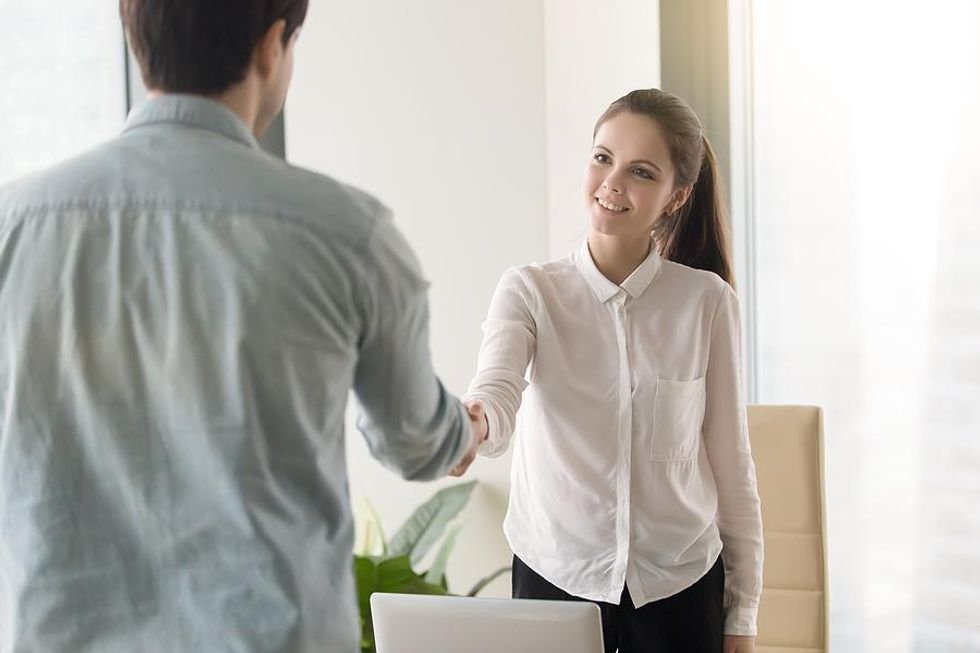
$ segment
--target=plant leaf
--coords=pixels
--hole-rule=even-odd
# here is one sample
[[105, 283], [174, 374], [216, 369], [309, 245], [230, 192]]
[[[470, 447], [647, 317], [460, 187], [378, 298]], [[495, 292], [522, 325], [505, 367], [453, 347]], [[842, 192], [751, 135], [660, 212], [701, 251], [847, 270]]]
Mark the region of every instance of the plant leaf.
[[399, 556], [382, 560], [378, 565], [378, 573], [377, 592], [400, 592], [402, 587], [420, 577], [412, 569], [408, 556]]
[[359, 555], [366, 556], [384, 556], [388, 553], [381, 521], [372, 503], [366, 499], [362, 499], [359, 503], [357, 512], [356, 535], [357, 544], [354, 551]]
[[442, 489], [418, 508], [392, 537], [388, 549], [391, 556], [409, 555], [412, 564], [416, 565], [444, 533], [449, 522], [465, 507], [476, 484], [476, 480]]
[[495, 579], [504, 574], [512, 571], [512, 566], [506, 566], [500, 568], [491, 574], [482, 579], [476, 583], [467, 595], [470, 597], [474, 597]]
[[445, 573], [449, 556], [453, 550], [460, 528], [458, 525], [451, 529], [443, 541], [433, 563], [425, 577], [425, 582], [433, 584], [439, 584], [446, 588], [445, 577]]
[[366, 500], [366, 505], [368, 517], [368, 529], [366, 535], [366, 544], [369, 554], [387, 556], [387, 545], [381, 520], [373, 505], [370, 501]]
[[400, 556], [383, 560], [378, 566], [378, 576], [377, 591], [388, 593], [427, 594], [445, 595], [446, 591], [443, 587], [426, 582], [424, 578], [412, 569], [408, 556]]
[[378, 583], [378, 567], [373, 559], [362, 556], [354, 556], [354, 572], [357, 590], [359, 614], [361, 619], [362, 635], [361, 647], [366, 650], [374, 648], [373, 633], [373, 623], [370, 610], [370, 597], [376, 590]]

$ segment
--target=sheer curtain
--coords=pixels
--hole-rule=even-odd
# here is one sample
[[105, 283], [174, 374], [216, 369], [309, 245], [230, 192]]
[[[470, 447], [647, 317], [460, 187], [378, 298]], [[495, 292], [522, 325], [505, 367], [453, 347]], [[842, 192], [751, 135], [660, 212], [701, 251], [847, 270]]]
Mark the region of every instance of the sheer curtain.
[[0, 148], [0, 184], [74, 154], [117, 133], [125, 120], [126, 100], [122, 30], [118, 16], [118, 3], [104, 0], [46, 0], [39, 2], [0, 0]]
[[760, 403], [814, 403], [825, 407], [832, 644], [834, 652], [980, 651], [980, 39], [980, 2], [944, 0], [930, 2], [754, 0], [752, 6], [757, 355]]

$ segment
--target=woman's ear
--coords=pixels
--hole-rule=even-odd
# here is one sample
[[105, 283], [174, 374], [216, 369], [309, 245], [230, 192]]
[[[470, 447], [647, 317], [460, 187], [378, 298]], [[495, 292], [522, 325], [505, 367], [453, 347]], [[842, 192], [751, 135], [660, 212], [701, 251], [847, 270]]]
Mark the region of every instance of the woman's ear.
[[687, 185], [678, 188], [672, 193], [671, 197], [666, 206], [665, 211], [666, 215], [671, 215], [683, 207], [689, 198], [693, 189], [693, 185]]

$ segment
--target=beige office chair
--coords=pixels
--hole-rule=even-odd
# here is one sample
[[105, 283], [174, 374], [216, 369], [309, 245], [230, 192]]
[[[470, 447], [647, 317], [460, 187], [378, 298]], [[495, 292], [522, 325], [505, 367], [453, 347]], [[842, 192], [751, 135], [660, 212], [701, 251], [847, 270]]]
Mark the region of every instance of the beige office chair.
[[760, 606], [756, 651], [760, 653], [809, 653], [828, 650], [825, 515], [823, 485], [823, 422], [821, 409], [815, 406], [748, 406], [748, 425], [763, 514], [765, 554], [763, 593]]

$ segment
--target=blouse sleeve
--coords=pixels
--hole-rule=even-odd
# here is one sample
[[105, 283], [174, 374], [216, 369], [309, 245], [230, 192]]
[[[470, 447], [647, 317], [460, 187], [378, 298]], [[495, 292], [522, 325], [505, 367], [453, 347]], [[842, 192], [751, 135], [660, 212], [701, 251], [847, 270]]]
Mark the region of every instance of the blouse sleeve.
[[726, 573], [725, 607], [726, 612], [725, 635], [755, 635], [758, 609], [762, 586], [763, 550], [761, 508], [749, 439], [740, 377], [740, 329], [738, 299], [731, 287], [725, 284], [712, 321], [709, 355], [706, 374], [706, 410], [703, 428], [704, 441], [718, 491], [718, 524], [723, 545], [722, 555]]
[[484, 335], [478, 359], [477, 372], [468, 389], [466, 399], [483, 401], [489, 426], [489, 436], [478, 451], [484, 456], [495, 457], [505, 453], [514, 431], [516, 415], [521, 403], [521, 396], [528, 384], [524, 376], [535, 350], [536, 330], [532, 312], [533, 294], [526, 280], [518, 269], [512, 268], [503, 275], [494, 293], [483, 328]]

